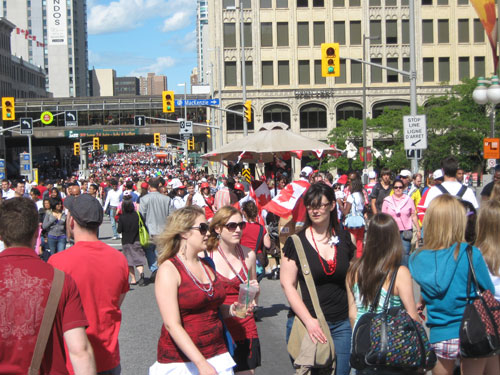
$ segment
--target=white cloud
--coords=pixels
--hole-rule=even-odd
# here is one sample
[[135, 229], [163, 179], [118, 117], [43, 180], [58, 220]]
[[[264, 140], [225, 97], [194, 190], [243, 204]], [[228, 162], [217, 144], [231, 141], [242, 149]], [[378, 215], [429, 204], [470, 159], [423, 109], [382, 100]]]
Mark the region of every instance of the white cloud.
[[187, 26], [192, 18], [194, 12], [183, 10], [184, 11], [179, 11], [175, 13], [171, 16], [165, 20], [161, 31], [165, 32], [174, 31], [179, 30]]
[[182, 42], [183, 50], [187, 52], [196, 52], [197, 50], [197, 44], [196, 46], [197, 41], [196, 34], [196, 30], [192, 30], [192, 31], [188, 33], [182, 38]]
[[148, 72], [153, 72], [157, 74], [166, 74], [166, 69], [170, 68], [175, 65], [176, 61], [174, 58], [167, 56], [165, 57], [159, 57], [151, 64], [135, 70], [129, 73], [128, 76], [146, 76]]
[[96, 52], [90, 49], [88, 54], [89, 62], [89, 67], [104, 68], [120, 66], [141, 65], [146, 65], [151, 64], [156, 60], [149, 58], [139, 55], [135, 55], [131, 53], [127, 52], [118, 52], [114, 51], [106, 52]]

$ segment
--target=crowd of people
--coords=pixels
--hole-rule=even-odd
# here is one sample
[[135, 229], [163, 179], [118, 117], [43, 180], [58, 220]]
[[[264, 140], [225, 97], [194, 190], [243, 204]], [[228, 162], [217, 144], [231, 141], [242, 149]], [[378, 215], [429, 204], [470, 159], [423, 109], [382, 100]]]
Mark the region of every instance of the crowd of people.
[[[64, 181], [47, 180], [36, 184], [2, 181], [0, 212], [0, 286], [0, 374], [24, 373], [32, 366], [39, 329], [44, 325], [48, 298], [53, 292], [55, 268], [65, 274], [48, 341], [39, 366], [42, 374], [121, 374], [118, 334], [121, 322], [121, 305], [131, 285], [145, 286], [154, 283], [156, 299], [163, 322], [155, 361], [148, 374], [255, 374], [261, 365], [261, 347], [256, 322], [261, 278], [268, 273], [278, 277], [290, 307], [283, 333], [290, 349], [294, 328], [300, 322], [313, 344], [333, 342], [336, 359], [321, 369], [310, 368], [292, 356], [293, 367], [314, 374], [350, 375], [353, 327], [371, 307], [380, 312], [386, 299], [391, 307], [403, 306], [414, 321], [429, 327], [429, 340], [437, 358], [433, 374], [453, 374], [459, 364], [464, 375], [500, 374], [499, 355], [482, 358], [460, 358], [459, 328], [468, 298], [477, 291], [467, 289], [469, 264], [467, 254], [470, 245], [474, 269], [481, 290], [490, 290], [500, 301], [500, 166], [495, 170], [494, 181], [483, 188], [479, 203], [473, 190], [462, 183], [458, 161], [450, 155], [429, 178], [404, 170], [394, 173], [386, 168], [370, 173], [367, 185], [355, 171], [337, 177], [304, 166], [297, 181], [290, 181], [287, 174], [248, 181], [238, 176], [214, 176], [192, 168], [179, 168], [139, 153], [121, 153], [94, 161], [89, 179], [71, 177]], [[99, 240], [99, 229], [105, 215], [109, 215], [114, 240], [122, 242], [121, 252]], [[414, 282], [420, 286], [421, 298], [415, 301]], [[145, 229], [149, 237], [145, 244], [141, 232]]]

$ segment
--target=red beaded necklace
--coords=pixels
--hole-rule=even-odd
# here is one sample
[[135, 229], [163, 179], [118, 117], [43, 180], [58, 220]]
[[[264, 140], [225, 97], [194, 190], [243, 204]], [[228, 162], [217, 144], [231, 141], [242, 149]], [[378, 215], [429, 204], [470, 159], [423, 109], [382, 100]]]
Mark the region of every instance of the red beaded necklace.
[[336, 270], [337, 261], [336, 256], [337, 248], [335, 244], [333, 244], [334, 251], [333, 258], [334, 259], [328, 260], [327, 259], [327, 264], [329, 271], [326, 270], [323, 259], [321, 256], [316, 243], [313, 232], [312, 227], [310, 227], [310, 231], [311, 235], [314, 245], [314, 247], [317, 253], [320, 264], [321, 264], [325, 274], [329, 276], [334, 274]]

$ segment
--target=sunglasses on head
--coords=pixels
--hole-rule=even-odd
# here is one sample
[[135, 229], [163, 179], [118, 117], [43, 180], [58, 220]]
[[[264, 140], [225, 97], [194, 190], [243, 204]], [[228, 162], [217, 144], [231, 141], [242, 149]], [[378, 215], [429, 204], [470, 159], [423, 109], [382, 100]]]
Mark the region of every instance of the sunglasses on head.
[[191, 227], [191, 229], [195, 229], [199, 230], [199, 231], [201, 235], [205, 235], [207, 233], [209, 229], [209, 225], [206, 223], [200, 223], [199, 226], [195, 227]]
[[228, 231], [233, 232], [235, 231], [238, 226], [242, 231], [246, 226], [246, 222], [241, 222], [237, 223], [235, 222], [231, 222], [224, 225], [228, 230]]

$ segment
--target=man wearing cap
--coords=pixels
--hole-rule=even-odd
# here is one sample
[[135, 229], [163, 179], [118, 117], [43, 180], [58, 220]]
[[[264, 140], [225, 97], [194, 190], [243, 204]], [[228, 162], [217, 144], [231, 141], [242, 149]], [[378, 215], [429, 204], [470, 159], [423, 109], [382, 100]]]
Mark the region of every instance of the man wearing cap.
[[364, 187], [369, 197], [372, 192], [373, 189], [377, 182], [377, 175], [375, 171], [370, 171], [368, 174], [369, 183], [365, 185]]
[[186, 188], [184, 184], [178, 178], [174, 178], [171, 182], [171, 187], [173, 191], [174, 196], [171, 201], [171, 207], [173, 211], [177, 210], [184, 207], [186, 203], [186, 201], [184, 197], [185, 195]]
[[[70, 275], [75, 281], [78, 287], [85, 313], [89, 322], [89, 326], [86, 331], [95, 353], [97, 372], [114, 375], [121, 374], [118, 338], [121, 322], [121, 305], [129, 288], [128, 279], [128, 262], [123, 254], [98, 239], [97, 232], [103, 220], [103, 209], [99, 202], [89, 194], [84, 194], [77, 197], [70, 196], [64, 201], [69, 213], [67, 224], [71, 235], [75, 241], [75, 245], [63, 252], [53, 255], [49, 260], [50, 264]], [[69, 365], [68, 370], [73, 373]]]
[[440, 185], [444, 180], [444, 176], [442, 171], [443, 170], [439, 169], [435, 171], [429, 178], [429, 186], [424, 187], [422, 194], [422, 198], [417, 206], [417, 216], [419, 220], [420, 225], [422, 225], [426, 209], [425, 207], [425, 202], [427, 198], [428, 193], [431, 188], [436, 185]]
[[495, 182], [500, 181], [500, 164], [499, 164], [495, 166], [494, 173], [493, 181], [485, 185], [480, 194], [481, 196], [481, 200], [484, 201], [488, 200], [490, 196], [494, 186]]
[[403, 194], [409, 195], [408, 196], [413, 200], [415, 207], [417, 207], [421, 199], [421, 195], [419, 190], [417, 189], [412, 189], [412, 181], [411, 179], [412, 175], [410, 171], [406, 169], [402, 169], [400, 173], [400, 177], [402, 182], [403, 182], [404, 186]]

